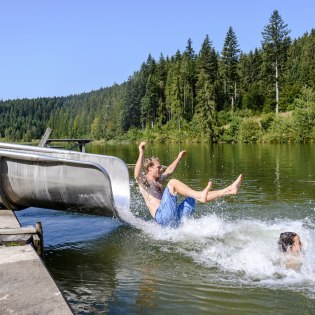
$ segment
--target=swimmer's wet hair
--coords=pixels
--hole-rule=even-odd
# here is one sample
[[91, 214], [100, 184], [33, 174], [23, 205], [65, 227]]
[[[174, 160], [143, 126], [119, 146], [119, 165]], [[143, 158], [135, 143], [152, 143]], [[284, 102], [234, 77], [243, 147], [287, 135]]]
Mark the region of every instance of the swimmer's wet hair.
[[147, 173], [149, 168], [153, 166], [155, 161], [160, 161], [158, 157], [156, 156], [152, 156], [148, 158], [146, 158], [144, 159], [143, 166], [145, 173]]
[[297, 237], [297, 233], [293, 232], [283, 232], [282, 234], [281, 232], [278, 242], [279, 249], [283, 251], [284, 252], [286, 252], [289, 246], [291, 248], [293, 244], [293, 239], [296, 235]]

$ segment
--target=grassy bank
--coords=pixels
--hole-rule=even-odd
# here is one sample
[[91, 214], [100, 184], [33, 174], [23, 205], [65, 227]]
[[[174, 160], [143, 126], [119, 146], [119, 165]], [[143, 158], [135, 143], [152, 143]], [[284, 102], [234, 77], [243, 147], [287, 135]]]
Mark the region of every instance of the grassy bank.
[[[194, 125], [194, 122], [188, 123], [184, 121], [178, 122], [171, 121], [163, 125], [156, 125], [153, 127], [141, 129], [131, 128], [125, 133], [114, 137], [98, 140], [94, 139], [94, 143], [122, 143], [137, 142], [141, 140], [163, 143], [208, 143], [212, 142], [217, 143], [234, 143], [238, 142], [247, 143], [315, 143], [315, 110], [312, 108], [297, 108], [297, 109], [279, 114], [269, 113], [257, 115], [249, 110], [237, 111], [233, 113], [229, 111], [219, 113], [211, 130], [208, 126], [202, 130]], [[23, 144], [38, 145], [39, 139], [26, 142]], [[6, 138], [1, 138], [0, 141], [5, 142], [16, 142]], [[92, 136], [88, 134], [82, 138], [89, 138]]]
[[232, 113], [228, 112], [223, 114], [218, 117], [218, 123], [219, 127], [214, 128], [211, 139], [209, 136], [209, 129], [204, 132], [197, 132], [191, 124], [183, 124], [175, 128], [170, 124], [143, 129], [130, 129], [127, 133], [115, 138], [115, 141], [132, 141], [144, 140], [164, 143], [169, 142], [173, 143], [180, 142], [192, 143], [219, 142], [230, 143], [234, 142], [253, 143], [315, 143], [315, 128], [314, 113], [303, 110], [296, 110], [276, 115], [271, 113], [255, 116], [251, 113], [247, 111]]

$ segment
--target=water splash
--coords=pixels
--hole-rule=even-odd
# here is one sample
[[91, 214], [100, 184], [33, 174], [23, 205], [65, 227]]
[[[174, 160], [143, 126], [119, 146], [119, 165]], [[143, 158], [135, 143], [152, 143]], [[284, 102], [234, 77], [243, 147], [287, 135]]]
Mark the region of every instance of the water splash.
[[[315, 233], [315, 223], [308, 219], [298, 220], [283, 219], [273, 220], [265, 220], [246, 218], [232, 219], [227, 216], [207, 213], [199, 218], [191, 218], [184, 220], [178, 229], [160, 227], [154, 220], [144, 220], [132, 213], [129, 223], [160, 245], [160, 251], [174, 252], [185, 256], [192, 260], [195, 264], [218, 269], [217, 277], [223, 277], [234, 282], [241, 282], [249, 285], [275, 287], [289, 286], [293, 290], [307, 292], [315, 299], [315, 253], [314, 249]], [[280, 233], [286, 231], [293, 231], [299, 234], [303, 243], [303, 258], [297, 258], [292, 269], [292, 256], [288, 262], [288, 256], [279, 251], [277, 243]], [[139, 213], [145, 211], [142, 200], [138, 199], [135, 205]]]

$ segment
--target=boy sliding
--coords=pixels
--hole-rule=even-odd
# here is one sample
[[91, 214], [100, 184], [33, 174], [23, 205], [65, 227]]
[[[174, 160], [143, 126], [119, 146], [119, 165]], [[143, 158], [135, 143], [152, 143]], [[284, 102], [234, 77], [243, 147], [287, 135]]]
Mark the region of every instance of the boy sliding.
[[[202, 191], [197, 191], [192, 189], [177, 179], [170, 179], [163, 193], [162, 181], [170, 176], [175, 170], [181, 159], [186, 155], [186, 151], [181, 151], [173, 162], [168, 166], [164, 172], [158, 157], [144, 158], [144, 154], [146, 142], [141, 142], [139, 146], [139, 156], [135, 166], [134, 175], [136, 180], [140, 187], [140, 191], [153, 218], [162, 226], [168, 226], [177, 227], [183, 217], [189, 217], [195, 210], [196, 199], [203, 203], [212, 201], [220, 197], [237, 194], [243, 178], [241, 174], [230, 186], [223, 189], [214, 191], [210, 191], [212, 184], [211, 180]], [[177, 205], [177, 193], [187, 198]]]

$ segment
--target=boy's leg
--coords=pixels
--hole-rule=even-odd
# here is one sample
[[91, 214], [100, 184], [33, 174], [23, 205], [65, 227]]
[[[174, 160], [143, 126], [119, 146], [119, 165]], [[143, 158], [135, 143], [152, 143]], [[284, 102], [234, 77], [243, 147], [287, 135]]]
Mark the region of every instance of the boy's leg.
[[156, 212], [155, 217], [155, 221], [156, 219], [157, 223], [163, 226], [173, 226], [177, 224], [177, 195], [171, 195], [169, 191], [167, 187], [166, 187], [164, 191], [160, 205]]
[[182, 218], [191, 216], [195, 211], [195, 207], [196, 203], [195, 199], [191, 198], [192, 197], [187, 197], [185, 200], [180, 203], [177, 210], [178, 212], [178, 220], [180, 221]]
[[231, 185], [225, 188], [220, 190], [212, 191], [208, 192], [206, 200], [208, 201], [206, 202], [212, 201], [218, 198], [229, 195], [235, 195], [237, 194], [243, 179], [242, 173]]
[[197, 191], [192, 189], [183, 183], [178, 180], [175, 179], [171, 179], [168, 184], [167, 186], [171, 194], [174, 195], [179, 194], [186, 197], [190, 197], [197, 200], [201, 202], [206, 202], [208, 197], [208, 193], [211, 187], [212, 183], [210, 181], [208, 184], [206, 188], [202, 191]]
[[170, 180], [167, 186], [169, 190], [172, 195], [180, 194], [186, 197], [191, 197], [201, 202], [208, 202], [224, 196], [231, 195], [236, 195], [243, 179], [243, 175], [239, 175], [239, 177], [229, 186], [223, 189], [215, 191], [209, 191], [213, 183], [209, 182], [206, 188], [202, 191], [196, 191], [192, 189], [183, 183], [178, 180], [174, 179]]

